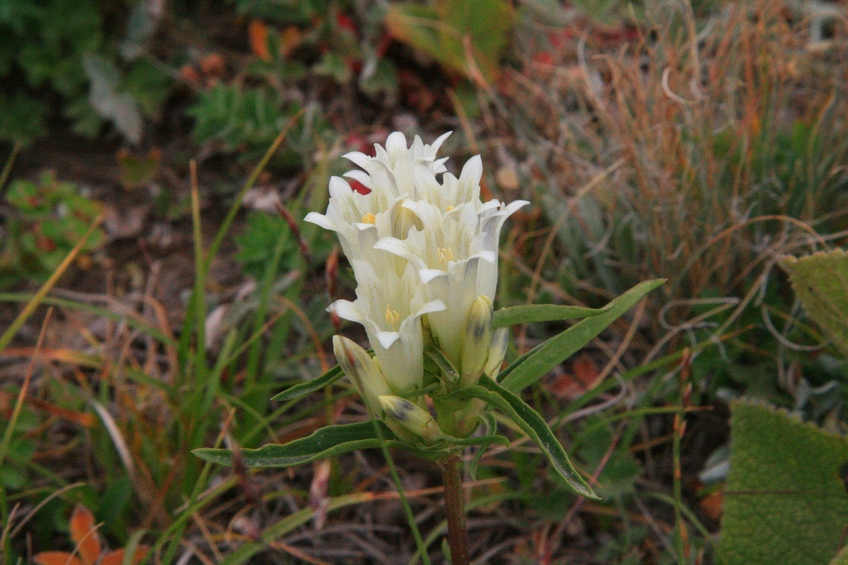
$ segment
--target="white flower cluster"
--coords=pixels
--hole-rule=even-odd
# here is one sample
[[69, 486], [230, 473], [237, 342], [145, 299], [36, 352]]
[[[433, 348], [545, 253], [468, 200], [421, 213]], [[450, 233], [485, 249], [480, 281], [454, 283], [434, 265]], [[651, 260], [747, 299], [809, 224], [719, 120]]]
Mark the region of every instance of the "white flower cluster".
[[387, 407], [383, 397], [407, 393], [423, 385], [425, 339], [422, 323], [425, 319], [430, 338], [460, 374], [481, 373], [499, 354], [498, 367], [503, 358], [503, 351], [488, 352], [490, 348], [505, 349], [506, 333], [493, 337], [489, 327], [485, 346], [468, 344], [469, 314], [475, 303], [487, 305], [489, 319], [497, 285], [499, 236], [504, 221], [527, 201], [517, 201], [507, 205], [494, 200], [484, 203], [480, 200], [481, 158], [476, 155], [465, 164], [458, 178], [445, 170], [446, 158], [436, 159], [437, 150], [450, 133], [444, 134], [429, 146], [416, 136], [410, 148], [403, 134], [395, 132], [388, 137], [385, 148], [377, 145], [375, 158], [356, 151], [344, 156], [362, 169], [344, 174], [371, 190], [366, 195], [355, 192], [344, 178], [334, 177], [329, 181], [330, 199], [326, 215], [312, 212], [305, 219], [336, 233], [353, 269], [357, 284], [356, 301], [338, 300], [329, 307], [341, 318], [363, 324], [376, 357], [372, 358], [351, 341], [336, 335], [333, 346], [339, 362], [375, 415]]

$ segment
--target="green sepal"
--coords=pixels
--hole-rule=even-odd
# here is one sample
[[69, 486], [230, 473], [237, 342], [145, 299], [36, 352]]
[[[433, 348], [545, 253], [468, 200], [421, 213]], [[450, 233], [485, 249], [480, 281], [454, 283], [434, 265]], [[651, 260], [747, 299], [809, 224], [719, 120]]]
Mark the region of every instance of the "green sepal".
[[638, 284], [612, 301], [603, 308], [604, 312], [585, 319], [533, 349], [511, 365], [501, 373], [500, 382], [503, 387], [513, 392], [517, 392], [536, 382], [540, 378], [583, 347], [598, 335], [614, 321], [628, 310], [645, 295], [664, 283], [666, 279], [656, 279]]
[[426, 354], [437, 366], [439, 369], [442, 377], [450, 384], [455, 384], [459, 382], [460, 378], [459, 372], [449, 358], [438, 348], [429, 348]]
[[466, 387], [449, 395], [458, 399], [479, 398], [510, 417], [544, 453], [559, 476], [576, 492], [584, 497], [596, 500], [600, 499], [572, 465], [564, 449], [551, 429], [540, 415], [516, 395], [484, 375], [477, 386]]
[[527, 323], [539, 322], [558, 321], [572, 319], [581, 319], [596, 316], [609, 310], [613, 304], [609, 304], [601, 308], [596, 309], [576, 306], [556, 305], [520, 305], [508, 307], [495, 311], [493, 317], [493, 327], [497, 328]]
[[[374, 422], [369, 421], [350, 424], [329, 426], [319, 429], [308, 436], [285, 444], [268, 444], [257, 449], [244, 449], [239, 452], [249, 468], [281, 468], [290, 467], [332, 457], [355, 450], [380, 447], [380, 442]], [[194, 454], [204, 460], [223, 465], [233, 465], [233, 451], [225, 449], [200, 448], [193, 450]], [[395, 435], [382, 421], [375, 424], [379, 427], [386, 444], [392, 447], [407, 447], [397, 440]]]
[[271, 400], [276, 401], [285, 401], [298, 399], [311, 393], [322, 389], [329, 385], [333, 384], [344, 376], [341, 366], [337, 365], [319, 377], [293, 386], [275, 395]]

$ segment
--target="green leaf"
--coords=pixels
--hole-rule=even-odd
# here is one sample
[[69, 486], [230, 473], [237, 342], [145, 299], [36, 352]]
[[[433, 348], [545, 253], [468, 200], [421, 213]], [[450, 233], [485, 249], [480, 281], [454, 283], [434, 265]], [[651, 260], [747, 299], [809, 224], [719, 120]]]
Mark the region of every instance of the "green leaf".
[[336, 382], [344, 376], [341, 367], [337, 365], [319, 377], [291, 387], [274, 396], [271, 400], [276, 401], [284, 401], [298, 399], [311, 393], [322, 389]]
[[[242, 449], [240, 454], [250, 468], [272, 468], [289, 467], [324, 459], [355, 450], [380, 447], [380, 440], [376, 433], [374, 424], [370, 421], [359, 423], [329, 426], [319, 429], [309, 436], [284, 444], [269, 444], [257, 449]], [[233, 465], [233, 455], [231, 450], [221, 449], [202, 448], [192, 451], [196, 455], [205, 460], [224, 465]], [[387, 444], [393, 446], [398, 443], [394, 435], [384, 423], [378, 422]]]
[[848, 357], [848, 252], [840, 249], [799, 258], [788, 256], [780, 260], [780, 266], [789, 273], [793, 288], [810, 316], [822, 329], [835, 346], [844, 356]]
[[646, 294], [664, 283], [665, 278], [641, 282], [605, 306], [602, 313], [587, 318], [535, 348], [502, 372], [501, 385], [510, 391], [517, 392], [532, 384], [552, 369], [583, 347], [598, 335]]
[[556, 321], [571, 319], [581, 319], [599, 315], [607, 311], [612, 307], [613, 302], [604, 307], [596, 309], [573, 306], [553, 305], [523, 305], [504, 308], [494, 312], [493, 326], [496, 328], [526, 323]]
[[726, 487], [721, 538], [716, 562], [725, 564], [776, 563], [783, 565], [827, 563], [835, 556], [841, 544], [848, 511], [848, 495], [843, 477], [848, 461], [848, 439], [827, 433], [812, 425], [804, 423], [784, 412], [759, 403], [740, 401], [732, 404], [730, 470]]
[[505, 0], [436, 0], [436, 11], [444, 25], [439, 28], [442, 44], [441, 58], [470, 76], [468, 58], [472, 59], [487, 81], [493, 81], [498, 74], [500, 58], [508, 44], [515, 14], [510, 3]]
[[134, 144], [138, 144], [141, 140], [143, 124], [140, 108], [131, 95], [116, 90], [120, 81], [120, 73], [113, 63], [97, 55], [90, 54], [85, 56], [83, 63], [84, 69], [90, 80], [89, 103], [102, 118], [111, 120], [121, 134]]
[[474, 74], [469, 66], [469, 57], [486, 80], [491, 82], [499, 71], [499, 60], [507, 45], [514, 18], [514, 12], [509, 2], [502, 0], [435, 0], [434, 6], [409, 3], [392, 4], [388, 8], [385, 19], [386, 27], [394, 37], [431, 56], [450, 69], [470, 77]]
[[389, 6], [385, 17], [385, 24], [391, 35], [419, 50], [434, 57], [440, 52], [440, 40], [436, 30], [440, 24], [435, 11], [431, 6], [407, 3], [398, 3]]
[[598, 500], [599, 498], [573, 467], [564, 449], [551, 429], [540, 415], [515, 394], [483, 375], [477, 386], [465, 387], [451, 394], [448, 398], [458, 400], [477, 398], [496, 408], [511, 418], [544, 453], [559, 476], [576, 492], [588, 498]]

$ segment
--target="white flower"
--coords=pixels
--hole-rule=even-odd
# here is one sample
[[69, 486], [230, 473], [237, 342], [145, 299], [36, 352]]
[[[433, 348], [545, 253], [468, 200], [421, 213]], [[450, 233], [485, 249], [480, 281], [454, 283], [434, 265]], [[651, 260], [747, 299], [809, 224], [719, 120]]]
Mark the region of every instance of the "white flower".
[[375, 157], [371, 157], [359, 152], [348, 153], [344, 157], [360, 167], [365, 171], [351, 171], [344, 175], [358, 181], [371, 190], [376, 206], [386, 209], [390, 203], [399, 197], [407, 196], [415, 200], [419, 199], [415, 191], [414, 176], [428, 170], [432, 174], [439, 174], [445, 172], [444, 163], [448, 158], [436, 159], [436, 152], [451, 132], [443, 134], [431, 145], [425, 145], [417, 135], [408, 149], [405, 136], [399, 132], [395, 132], [387, 137], [385, 149], [375, 144]]
[[[348, 171], [344, 176], [354, 179], [370, 189], [371, 193], [361, 194], [351, 188], [348, 182], [340, 177], [334, 176], [329, 181], [330, 200], [326, 215], [315, 212], [308, 213], [305, 220], [337, 233], [344, 252], [349, 260], [362, 259], [372, 263], [382, 262], [378, 255], [373, 252], [374, 244], [383, 237], [392, 236], [402, 238], [415, 223], [415, 215], [400, 206], [408, 198], [417, 199], [419, 195], [413, 179], [417, 177], [428, 178], [445, 171], [444, 164], [447, 158], [435, 160], [436, 152], [450, 132], [441, 136], [431, 145], [425, 145], [417, 135], [411, 147], [407, 149], [405, 136], [397, 131], [388, 137], [385, 148], [375, 144], [376, 156], [372, 158], [360, 152], [347, 153], [345, 157], [365, 170]], [[403, 262], [395, 262], [393, 266], [399, 275], [404, 270]]]
[[[507, 334], [482, 327], [491, 319], [491, 306], [497, 288], [499, 236], [506, 218], [528, 202], [518, 201], [506, 205], [494, 200], [485, 203], [480, 200], [482, 161], [478, 155], [467, 161], [458, 178], [445, 170], [446, 158], [437, 159], [435, 154], [449, 133], [427, 146], [417, 135], [409, 148], [403, 134], [395, 132], [388, 137], [384, 148], [377, 145], [374, 158], [355, 151], [344, 156], [362, 169], [344, 173], [371, 190], [366, 195], [355, 192], [343, 177], [331, 177], [329, 205], [326, 214], [310, 213], [305, 220], [336, 232], [357, 280], [356, 301], [338, 300], [329, 307], [341, 318], [363, 324], [375, 356], [355, 364], [347, 358], [344, 372], [359, 371], [350, 378], [372, 379], [377, 383], [372, 391], [364, 383], [356, 386], [374, 413], [380, 396], [402, 395], [423, 385], [424, 338], [422, 324], [425, 317], [432, 338], [448, 359], [473, 384], [482, 372], [496, 372], [503, 358]], [[475, 303], [479, 311], [469, 322], [469, 312]], [[473, 342], [463, 351], [464, 341]]]
[[363, 325], [384, 377], [394, 393], [409, 392], [421, 386], [423, 377], [423, 340], [421, 316], [445, 309], [444, 303], [438, 299], [425, 301], [422, 288], [414, 269], [408, 264], [402, 276], [397, 276], [389, 262], [392, 258], [387, 253], [387, 263], [374, 265], [361, 260], [353, 260], [353, 265], [357, 281], [357, 301], [338, 300], [328, 308], [342, 318]]
[[404, 240], [393, 237], [384, 237], [375, 244], [374, 249], [384, 250], [404, 258], [416, 268], [428, 300], [441, 300], [446, 306], [445, 310], [427, 315], [431, 331], [446, 355], [458, 366], [468, 311], [474, 301], [482, 294], [493, 301], [497, 285], [498, 273], [497, 264], [499, 237], [504, 221], [527, 201], [516, 201], [506, 206], [494, 200], [484, 204], [469, 202], [445, 211], [430, 203], [405, 201], [402, 205], [414, 212], [423, 225], [422, 229], [412, 228]]

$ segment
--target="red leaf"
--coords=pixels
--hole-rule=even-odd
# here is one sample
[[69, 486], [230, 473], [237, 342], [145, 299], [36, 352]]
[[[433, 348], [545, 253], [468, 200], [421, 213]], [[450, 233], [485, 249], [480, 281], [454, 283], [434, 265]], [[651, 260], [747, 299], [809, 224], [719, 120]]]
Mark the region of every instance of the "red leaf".
[[70, 520], [70, 526], [71, 538], [78, 547], [78, 552], [82, 562], [86, 565], [94, 565], [98, 560], [101, 554], [102, 548], [99, 536], [95, 529], [95, 519], [92, 513], [85, 506], [78, 504], [75, 508]]
[[33, 562], [37, 565], [84, 565], [76, 556], [66, 552], [42, 552], [37, 554], [33, 558]]
[[[117, 549], [119, 550], [111, 551], [104, 556], [100, 564], [101, 565], [121, 565], [123, 562], [125, 551], [124, 549]], [[149, 550], [149, 547], [145, 545], [139, 545], [136, 549], [131, 562], [134, 565], [140, 563], [146, 556]]]
[[271, 55], [268, 48], [267, 36], [268, 30], [266, 25], [260, 20], [254, 20], [249, 24], [248, 31], [249, 41], [252, 52], [264, 61], [271, 61]]

